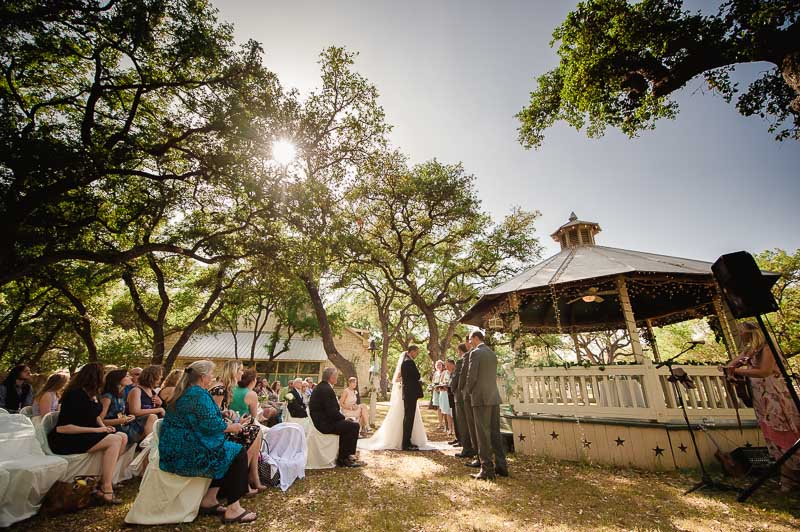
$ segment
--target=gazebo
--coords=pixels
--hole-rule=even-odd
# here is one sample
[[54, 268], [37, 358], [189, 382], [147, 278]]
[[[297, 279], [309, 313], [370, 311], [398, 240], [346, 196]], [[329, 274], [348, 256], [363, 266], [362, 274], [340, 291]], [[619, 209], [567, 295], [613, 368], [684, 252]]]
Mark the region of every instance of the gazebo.
[[[671, 383], [667, 368], [654, 367], [660, 356], [652, 328], [695, 318], [715, 316], [729, 353], [735, 352], [735, 321], [711, 272], [712, 263], [596, 245], [596, 236], [601, 230], [598, 223], [580, 220], [573, 212], [568, 221], [551, 235], [561, 246], [561, 251], [484, 294], [460, 321], [498, 332], [558, 333], [573, 336], [582, 332], [626, 330], [635, 364], [583, 367], [515, 368], [511, 402], [514, 412], [511, 420], [517, 449], [527, 453], [657, 469], [669, 469], [697, 466]], [[682, 391], [691, 421], [702, 424], [707, 432], [718, 432], [717, 442], [726, 449], [763, 443], [751, 409], [738, 410], [743, 429], [739, 429], [735, 399], [728, 394], [721, 373], [714, 367], [693, 366], [686, 368], [697, 388]], [[700, 453], [712, 459], [716, 447], [711, 438], [698, 438]], [[654, 360], [644, 354], [643, 344], [650, 346]]]

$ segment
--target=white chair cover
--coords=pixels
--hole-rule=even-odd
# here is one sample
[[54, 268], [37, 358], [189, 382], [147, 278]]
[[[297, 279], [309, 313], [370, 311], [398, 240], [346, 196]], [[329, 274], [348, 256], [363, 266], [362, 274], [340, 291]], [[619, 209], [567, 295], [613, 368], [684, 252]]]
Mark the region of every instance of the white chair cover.
[[305, 477], [305, 469], [307, 461], [307, 444], [306, 437], [303, 427], [297, 424], [284, 422], [274, 426], [264, 432], [264, 438], [269, 453], [264, 457], [271, 466], [271, 474], [274, 475], [276, 470], [280, 472], [280, 489], [285, 492], [297, 478], [301, 479]]
[[199, 477], [185, 477], [163, 471], [159, 467], [158, 437], [161, 429], [162, 420], [158, 420], [155, 424], [149, 448], [148, 464], [134, 502], [124, 521], [129, 524], [152, 525], [191, 522], [196, 518], [202, 499], [211, 483], [211, 479]]
[[34, 427], [30, 419], [20, 413], [0, 417], [0, 527], [7, 527], [14, 523], [28, 518], [36, 514], [46, 493], [55, 482], [60, 479], [67, 468], [67, 461], [59, 457], [45, 455], [37, 440]]
[[32, 406], [26, 406], [21, 409], [20, 409], [19, 413], [28, 417], [33, 417], [33, 411]]
[[285, 403], [282, 410], [282, 418], [283, 422], [292, 423], [300, 425], [303, 429], [308, 438], [310, 426], [312, 425], [310, 417], [300, 418], [292, 417]]
[[[57, 424], [59, 412], [51, 412], [43, 416], [38, 416], [32, 419], [36, 430], [36, 436], [42, 448], [46, 454], [63, 458], [68, 462], [68, 469], [59, 480], [70, 482], [75, 476], [88, 475], [100, 475], [102, 471], [102, 453], [85, 453], [65, 455], [57, 455], [52, 452], [48, 445], [47, 435]], [[135, 456], [136, 446], [130, 445], [118, 462], [113, 479], [114, 485], [134, 477], [129, 467]]]
[[2, 408], [0, 408], [0, 415], [3, 414], [9, 414], [9, 413], [6, 409]]
[[339, 448], [339, 436], [335, 434], [324, 434], [318, 431], [314, 425], [310, 423], [307, 440], [307, 458], [306, 469], [325, 469], [334, 468]]

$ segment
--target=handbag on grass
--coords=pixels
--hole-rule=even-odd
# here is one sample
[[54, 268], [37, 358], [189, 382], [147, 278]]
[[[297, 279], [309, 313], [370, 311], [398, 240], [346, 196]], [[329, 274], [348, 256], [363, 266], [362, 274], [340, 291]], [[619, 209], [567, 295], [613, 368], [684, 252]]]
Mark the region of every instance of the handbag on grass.
[[278, 487], [280, 484], [280, 472], [276, 469], [275, 474], [271, 476], [271, 467], [267, 460], [267, 458], [269, 451], [267, 441], [262, 439], [261, 450], [259, 454], [258, 472], [260, 481], [264, 485], [272, 487]]
[[48, 515], [52, 515], [77, 511], [87, 507], [92, 503], [92, 494], [95, 490], [99, 482], [100, 476], [75, 476], [71, 482], [58, 481], [50, 488], [42, 502], [41, 511]]

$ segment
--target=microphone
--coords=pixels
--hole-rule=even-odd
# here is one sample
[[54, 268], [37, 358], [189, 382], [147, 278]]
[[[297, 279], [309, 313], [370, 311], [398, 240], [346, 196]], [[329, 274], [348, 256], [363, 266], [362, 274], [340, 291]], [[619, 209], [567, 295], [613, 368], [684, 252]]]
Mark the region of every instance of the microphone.
[[693, 339], [688, 342], [688, 343], [694, 345], [703, 345], [706, 343], [705, 340], [701, 339]]

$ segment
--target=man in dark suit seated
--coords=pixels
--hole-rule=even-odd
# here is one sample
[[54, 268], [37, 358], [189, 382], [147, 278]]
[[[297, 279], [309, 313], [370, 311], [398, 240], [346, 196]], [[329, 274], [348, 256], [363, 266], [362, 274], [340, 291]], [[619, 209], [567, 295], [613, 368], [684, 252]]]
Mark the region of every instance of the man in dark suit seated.
[[358, 422], [347, 420], [340, 411], [340, 406], [332, 385], [337, 381], [338, 371], [335, 367], [328, 367], [323, 371], [322, 380], [314, 389], [309, 400], [309, 410], [312, 421], [317, 430], [324, 434], [339, 434], [339, 450], [336, 464], [340, 467], [359, 467], [365, 465], [355, 459], [356, 448], [360, 427]]
[[[302, 396], [300, 392], [297, 388], [297, 385], [303, 381], [299, 378], [289, 382], [290, 391], [287, 394], [287, 408], [290, 414], [294, 418], [304, 418], [308, 417], [305, 404]], [[289, 396], [291, 396], [292, 400], [289, 400]]]

